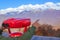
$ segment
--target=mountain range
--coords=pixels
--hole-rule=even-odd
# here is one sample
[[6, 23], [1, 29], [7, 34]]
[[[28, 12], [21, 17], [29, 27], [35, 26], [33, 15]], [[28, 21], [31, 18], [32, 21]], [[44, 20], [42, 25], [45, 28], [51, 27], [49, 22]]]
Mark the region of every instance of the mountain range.
[[32, 22], [33, 22], [38, 19], [40, 19], [39, 23], [42, 24], [48, 24], [56, 26], [60, 28], [60, 10], [49, 9], [45, 10], [37, 9], [35, 10], [25, 10], [21, 12], [20, 11], [16, 11], [8, 12], [5, 14], [0, 14], [0, 25], [1, 25], [3, 21], [9, 18], [30, 18]]

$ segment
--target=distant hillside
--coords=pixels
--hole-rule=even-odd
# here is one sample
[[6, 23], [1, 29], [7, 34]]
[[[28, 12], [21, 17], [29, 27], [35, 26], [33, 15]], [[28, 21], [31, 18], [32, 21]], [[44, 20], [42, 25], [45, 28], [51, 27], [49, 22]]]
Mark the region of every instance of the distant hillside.
[[0, 24], [4, 21], [2, 20], [6, 20], [5, 19], [14, 17], [15, 18], [31, 18], [31, 19], [33, 23], [36, 19], [40, 19], [40, 22], [38, 23], [43, 24], [49, 24], [57, 26], [60, 26], [60, 10], [55, 10], [51, 9], [45, 10], [37, 9], [33, 10], [34, 9], [30, 10], [25, 10], [21, 12], [20, 11], [16, 11], [8, 12], [5, 14], [0, 14]]

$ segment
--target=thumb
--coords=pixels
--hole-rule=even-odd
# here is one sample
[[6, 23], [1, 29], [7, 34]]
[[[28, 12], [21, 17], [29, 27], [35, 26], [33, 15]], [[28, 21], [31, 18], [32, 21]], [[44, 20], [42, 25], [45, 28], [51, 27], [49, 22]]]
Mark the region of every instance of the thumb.
[[33, 23], [38, 23], [39, 21], [39, 19], [38, 19]]

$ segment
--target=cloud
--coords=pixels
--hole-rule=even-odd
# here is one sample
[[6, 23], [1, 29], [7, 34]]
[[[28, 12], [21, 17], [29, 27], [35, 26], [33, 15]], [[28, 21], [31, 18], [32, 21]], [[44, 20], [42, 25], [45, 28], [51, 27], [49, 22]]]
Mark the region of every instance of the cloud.
[[26, 5], [22, 5], [16, 8], [12, 8], [2, 9], [0, 10], [0, 14], [6, 14], [8, 12], [18, 11], [21, 12], [25, 10], [34, 10], [38, 9], [43, 10], [49, 9], [60, 10], [60, 3], [47, 2], [48, 3], [42, 4], [36, 4], [34, 5], [30, 4]]

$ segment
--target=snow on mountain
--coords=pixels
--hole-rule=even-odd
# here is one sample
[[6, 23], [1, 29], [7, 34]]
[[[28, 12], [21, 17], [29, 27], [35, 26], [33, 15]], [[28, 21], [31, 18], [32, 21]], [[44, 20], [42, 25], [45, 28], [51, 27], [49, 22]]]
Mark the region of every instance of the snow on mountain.
[[40, 4], [32, 5], [33, 4], [26, 5], [22, 5], [16, 8], [12, 8], [2, 9], [0, 11], [0, 24], [4, 21], [2, 20], [6, 20], [5, 19], [14, 17], [15, 18], [29, 18], [33, 21], [38, 20], [36, 19], [40, 19], [40, 23], [43, 24], [47, 24], [56, 25], [60, 26], [60, 3], [55, 3], [57, 4], [50, 2], [44, 4]]

